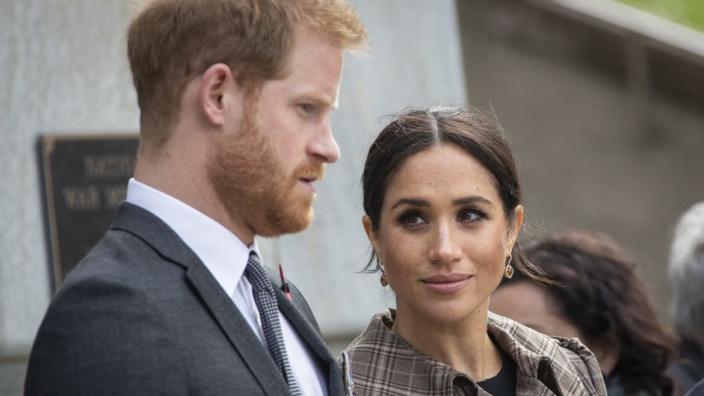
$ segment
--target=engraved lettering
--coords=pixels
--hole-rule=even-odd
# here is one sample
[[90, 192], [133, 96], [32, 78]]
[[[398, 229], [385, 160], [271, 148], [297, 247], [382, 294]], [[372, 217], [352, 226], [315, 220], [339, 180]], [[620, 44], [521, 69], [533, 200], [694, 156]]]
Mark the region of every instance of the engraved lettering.
[[62, 193], [67, 209], [72, 210], [96, 210], [101, 208], [100, 191], [96, 186], [88, 186], [86, 187], [65, 187], [62, 189]]
[[127, 185], [111, 185], [109, 186], [105, 186], [103, 190], [104, 196], [104, 208], [111, 210], [117, 208], [121, 202], [126, 198]]
[[86, 178], [124, 177], [129, 177], [133, 174], [136, 159], [131, 155], [106, 154], [97, 156], [91, 155], [84, 157], [84, 170]]

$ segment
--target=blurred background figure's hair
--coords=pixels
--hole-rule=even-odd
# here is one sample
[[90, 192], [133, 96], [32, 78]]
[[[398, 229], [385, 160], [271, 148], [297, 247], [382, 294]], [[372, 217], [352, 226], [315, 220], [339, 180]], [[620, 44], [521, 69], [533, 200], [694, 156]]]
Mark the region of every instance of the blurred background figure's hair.
[[704, 378], [704, 201], [693, 206], [682, 215], [675, 229], [669, 259], [669, 276], [673, 293], [672, 302], [672, 313], [674, 325], [681, 339], [677, 361], [671, 366], [671, 373], [683, 391], [686, 391], [696, 383]]
[[682, 215], [675, 229], [670, 255], [669, 266], [669, 273], [673, 294], [673, 303], [672, 308], [674, 324], [681, 335], [701, 338], [704, 337], [704, 201], [693, 206]]
[[[540, 286], [546, 294], [556, 314], [575, 326], [580, 334], [581, 340], [593, 351], [605, 351], [603, 356], [614, 354], [615, 363], [610, 371], [605, 373], [610, 392], [616, 387], [622, 388], [627, 395], [645, 391], [649, 395], [670, 395], [673, 388], [673, 382], [666, 374], [675, 341], [670, 331], [659, 321], [644, 284], [636, 273], [636, 263], [624, 253], [620, 247], [604, 235], [572, 231], [555, 234], [528, 245], [524, 250], [528, 260], [547, 274], [555, 284]], [[519, 273], [513, 279], [504, 279], [500, 287], [528, 280]]]

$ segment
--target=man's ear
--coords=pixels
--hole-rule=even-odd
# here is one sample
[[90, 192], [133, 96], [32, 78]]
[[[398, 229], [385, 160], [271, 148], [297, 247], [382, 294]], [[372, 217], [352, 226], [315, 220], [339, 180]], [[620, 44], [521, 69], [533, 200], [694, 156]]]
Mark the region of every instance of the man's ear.
[[223, 125], [225, 121], [227, 104], [226, 98], [228, 93], [228, 89], [239, 89], [231, 69], [225, 64], [219, 63], [211, 66], [201, 75], [201, 79], [198, 91], [198, 102], [207, 121], [217, 126]]

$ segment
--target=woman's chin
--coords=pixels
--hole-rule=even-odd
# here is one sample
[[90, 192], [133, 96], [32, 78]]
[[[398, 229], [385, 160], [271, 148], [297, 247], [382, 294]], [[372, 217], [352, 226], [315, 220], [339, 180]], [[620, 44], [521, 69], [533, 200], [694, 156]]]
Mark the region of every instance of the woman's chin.
[[[415, 317], [413, 320], [422, 330], [422, 326], [427, 325], [435, 327], [440, 326], [447, 326], [462, 325], [468, 321], [473, 319], [474, 316], [480, 314], [482, 310], [477, 307], [473, 309], [466, 301], [442, 301], [414, 311], [417, 313], [410, 313]], [[485, 315], [487, 310], [483, 310]]]

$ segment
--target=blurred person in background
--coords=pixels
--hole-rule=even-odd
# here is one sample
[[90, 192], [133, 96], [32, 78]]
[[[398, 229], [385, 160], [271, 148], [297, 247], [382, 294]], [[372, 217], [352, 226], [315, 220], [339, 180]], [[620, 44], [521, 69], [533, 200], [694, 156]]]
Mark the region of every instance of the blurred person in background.
[[679, 355], [671, 369], [671, 373], [681, 388], [685, 391], [704, 378], [704, 201], [695, 205], [682, 215], [675, 229], [669, 261], [669, 275], [673, 293], [673, 302], [672, 309], [674, 325], [682, 341], [678, 349]]
[[511, 318], [548, 335], [581, 339], [596, 356], [605, 378], [609, 395], [670, 395], [673, 391], [673, 383], [666, 373], [675, 339], [659, 321], [644, 285], [635, 272], [636, 266], [614, 242], [604, 236], [572, 231], [557, 234], [534, 242], [524, 250], [529, 261], [542, 270], [553, 283], [548, 285], [540, 284], [519, 273], [511, 279], [504, 279], [492, 297], [490, 308], [492, 312]]
[[504, 276], [513, 276], [514, 267], [531, 278], [540, 278], [540, 274], [524, 261], [516, 245], [523, 221], [520, 186], [512, 154], [493, 115], [453, 108], [411, 109], [401, 114], [383, 129], [369, 149], [363, 174], [364, 208], [363, 226], [372, 245], [373, 254], [367, 268], [371, 272], [381, 271], [380, 283], [393, 289], [397, 307], [374, 316], [366, 330], [352, 342], [343, 355], [343, 363], [348, 359], [356, 395], [530, 395], [545, 394], [568, 395], [605, 395], [606, 390], [597, 360], [578, 340], [554, 339], [511, 320], [488, 313], [489, 297]]

